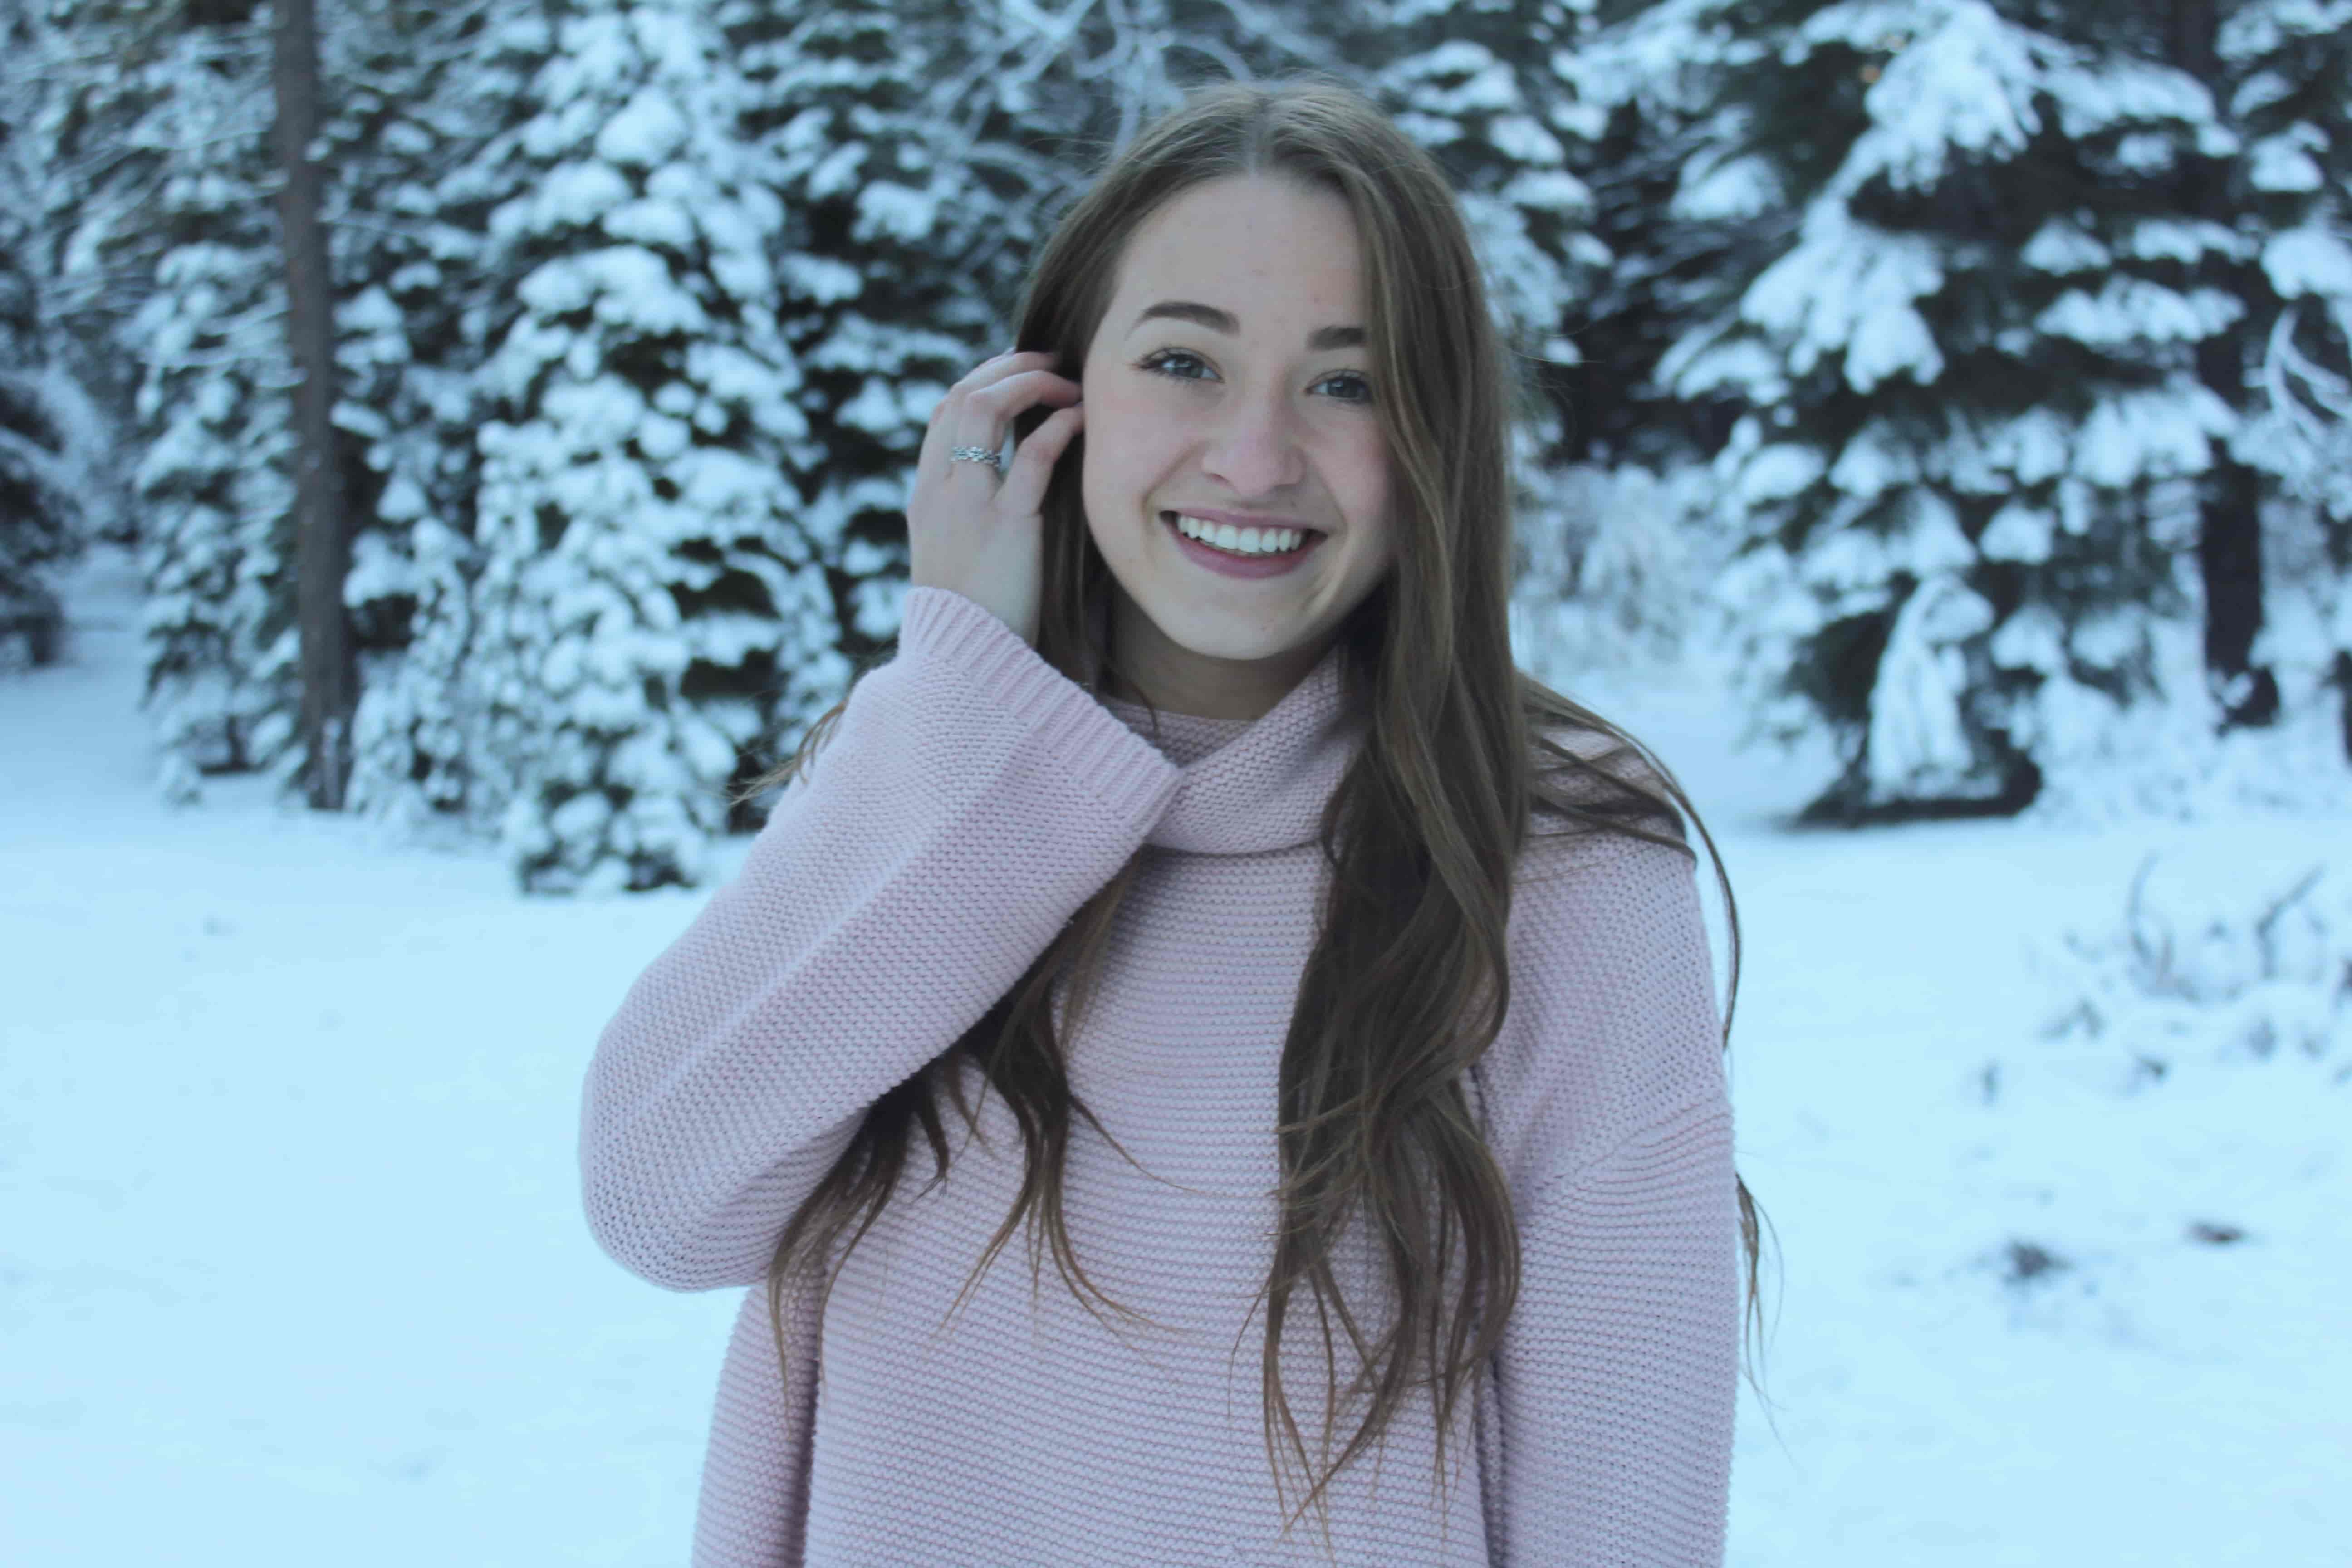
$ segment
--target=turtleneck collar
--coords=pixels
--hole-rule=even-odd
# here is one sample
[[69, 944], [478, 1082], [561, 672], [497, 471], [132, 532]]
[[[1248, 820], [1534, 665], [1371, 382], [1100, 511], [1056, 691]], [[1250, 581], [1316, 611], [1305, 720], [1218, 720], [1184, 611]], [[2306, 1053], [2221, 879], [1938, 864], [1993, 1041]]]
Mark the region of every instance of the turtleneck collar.
[[1291, 847], [1315, 841], [1325, 805], [1361, 742], [1363, 726], [1346, 713], [1341, 701], [1340, 664], [1345, 648], [1336, 638], [1318, 664], [1265, 714], [1255, 720], [1217, 719], [1160, 711], [1157, 735], [1143, 703], [1098, 695], [1097, 700], [1182, 770], [1177, 794], [1147, 839], [1153, 847], [1202, 854], [1243, 854]]

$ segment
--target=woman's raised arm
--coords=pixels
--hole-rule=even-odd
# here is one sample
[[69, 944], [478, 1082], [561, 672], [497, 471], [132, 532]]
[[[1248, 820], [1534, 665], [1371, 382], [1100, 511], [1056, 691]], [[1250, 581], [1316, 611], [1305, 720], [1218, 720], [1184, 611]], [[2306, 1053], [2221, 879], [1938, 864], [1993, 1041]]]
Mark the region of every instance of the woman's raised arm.
[[580, 1153], [584, 1209], [598, 1245], [634, 1274], [678, 1291], [747, 1285], [763, 1278], [784, 1224], [846, 1147], [870, 1103], [950, 1047], [1013, 984], [1076, 912], [1139, 847], [1177, 790], [1179, 769], [988, 610], [948, 588], [909, 589], [897, 658], [858, 681], [828, 742], [779, 803], [736, 879], [634, 983], [601, 1037], [584, 1079]]

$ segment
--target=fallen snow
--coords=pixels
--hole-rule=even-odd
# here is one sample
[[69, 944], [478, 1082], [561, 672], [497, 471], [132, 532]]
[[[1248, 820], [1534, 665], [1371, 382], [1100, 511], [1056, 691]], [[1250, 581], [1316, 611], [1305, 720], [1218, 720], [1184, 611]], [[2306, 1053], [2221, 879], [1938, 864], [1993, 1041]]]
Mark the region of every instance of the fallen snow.
[[[0, 676], [0, 1561], [20, 1568], [149, 1563], [246, 1568], [683, 1563], [715, 1377], [739, 1291], [673, 1295], [634, 1279], [595, 1249], [578, 1205], [578, 1089], [597, 1035], [632, 979], [701, 908], [703, 892], [523, 901], [488, 848], [400, 847], [366, 821], [271, 809], [254, 780], [211, 780], [201, 810], [163, 807], [136, 706], [135, 573], [105, 550], [67, 588], [74, 634], [65, 665]], [[1733, 752], [1719, 671], [1702, 662], [1671, 680], [1573, 691], [1633, 728], [1683, 773], [1729, 858], [1748, 945], [1731, 1056], [1739, 1167], [1766, 1211], [1764, 1406], [1743, 1384], [1728, 1558], [1735, 1568], [2322, 1568], [2352, 1539], [2352, 1232], [2342, 1030], [2326, 1056], [2183, 1052], [2166, 1079], [2119, 1095], [2085, 1044], [2038, 1033], [2057, 995], [2048, 968], [2068, 931], [2113, 935], [2144, 858], [2195, 840], [2202, 855], [2294, 872], [2346, 843], [2343, 817], [2098, 825], [1949, 824], [1853, 835], [1780, 830], [1821, 759]], [[714, 875], [731, 878], [746, 845], [731, 840]]]

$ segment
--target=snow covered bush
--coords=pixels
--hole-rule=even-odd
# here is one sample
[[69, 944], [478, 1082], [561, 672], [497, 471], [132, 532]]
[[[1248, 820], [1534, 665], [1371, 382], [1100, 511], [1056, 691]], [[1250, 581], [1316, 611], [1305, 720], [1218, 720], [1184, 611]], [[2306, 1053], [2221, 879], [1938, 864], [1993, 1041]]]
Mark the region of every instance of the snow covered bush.
[[2034, 963], [2053, 988], [2042, 1033], [2046, 1048], [2027, 1054], [2028, 1066], [2065, 1072], [2082, 1085], [2125, 1096], [2186, 1077], [2203, 1078], [2228, 1062], [2273, 1059], [2310, 1068], [2323, 1087], [2352, 1085], [2352, 882], [2322, 860], [2245, 859], [2185, 850], [2145, 860], [2132, 879], [2120, 924], [2094, 933], [2066, 932], [2057, 952], [2037, 952]]
[[1704, 465], [1685, 465], [1659, 474], [1630, 461], [1612, 468], [1580, 464], [1555, 469], [1522, 465], [1530, 499], [1522, 499], [1512, 608], [1514, 641], [1520, 660], [1539, 680], [1571, 692], [1592, 671], [1667, 668], [1685, 650], [1713, 563], [1703, 521], [1714, 479]]

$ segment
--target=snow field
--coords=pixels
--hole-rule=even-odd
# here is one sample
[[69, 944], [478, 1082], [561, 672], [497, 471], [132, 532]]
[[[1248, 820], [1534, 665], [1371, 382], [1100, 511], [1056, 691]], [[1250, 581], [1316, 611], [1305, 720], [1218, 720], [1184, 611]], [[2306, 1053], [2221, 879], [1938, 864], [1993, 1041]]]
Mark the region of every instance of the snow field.
[[[709, 1403], [737, 1292], [667, 1295], [627, 1276], [596, 1251], [578, 1208], [575, 1153], [579, 1083], [598, 1033], [634, 975], [690, 920], [707, 893], [524, 901], [492, 851], [400, 847], [366, 822], [273, 811], [266, 780], [209, 780], [201, 811], [159, 805], [137, 699], [136, 572], [103, 551], [70, 584], [68, 662], [0, 679], [0, 1560], [16, 1564], [675, 1565], [685, 1562]], [[2336, 1565], [2351, 1533], [2352, 1379], [2346, 1046], [2254, 1058], [2191, 1034], [2162, 1079], [2117, 1094], [2115, 1055], [2037, 1035], [2058, 994], [2046, 970], [2064, 931], [2109, 932], [2147, 852], [2189, 841], [2239, 866], [2299, 868], [2342, 843], [2342, 822], [2271, 817], [2180, 825], [1958, 823], [1859, 834], [1780, 832], [1770, 820], [1801, 798], [1803, 763], [1731, 752], [1714, 676], [1698, 667], [1673, 684], [1578, 692], [1658, 748], [1696, 795], [1727, 857], [1748, 945], [1730, 1058], [1741, 1170], [1766, 1212], [1764, 1405], [1743, 1385], [1728, 1560], [1736, 1568]], [[2199, 1223], [2242, 1233], [2221, 1245], [2191, 1237]]]

